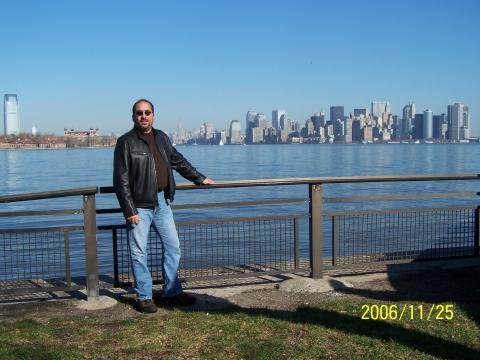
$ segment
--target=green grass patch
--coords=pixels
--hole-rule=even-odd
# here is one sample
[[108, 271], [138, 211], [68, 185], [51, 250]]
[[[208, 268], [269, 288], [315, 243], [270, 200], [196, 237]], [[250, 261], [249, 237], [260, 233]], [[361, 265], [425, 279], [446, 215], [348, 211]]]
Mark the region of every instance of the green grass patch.
[[[361, 320], [363, 303], [344, 298], [339, 298], [312, 307], [299, 308], [296, 312], [264, 310], [251, 310], [235, 308], [207, 313], [199, 311], [176, 311], [141, 316], [126, 320], [72, 319], [56, 318], [44, 324], [29, 320], [0, 324], [0, 359], [70, 359], [74, 358], [111, 359], [127, 359], [132, 358], [161, 359], [197, 358], [206, 359], [308, 359], [317, 358], [374, 359], [378, 358], [417, 359], [445, 358], [450, 359], [480, 359], [480, 304], [454, 305], [453, 320], [427, 320], [418, 316], [393, 320]], [[368, 304], [400, 305], [404, 303], [372, 302]]]

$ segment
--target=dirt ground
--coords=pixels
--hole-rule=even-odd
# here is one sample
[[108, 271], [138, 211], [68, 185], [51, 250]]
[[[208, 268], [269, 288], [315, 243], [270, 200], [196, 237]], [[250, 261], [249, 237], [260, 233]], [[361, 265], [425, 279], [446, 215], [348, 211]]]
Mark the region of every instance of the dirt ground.
[[[278, 283], [272, 283], [244, 291], [240, 288], [233, 293], [223, 292], [221, 288], [215, 293], [202, 293], [201, 289], [192, 290], [198, 298], [197, 304], [187, 310], [196, 311], [210, 311], [227, 307], [258, 308], [273, 310], [295, 311], [298, 307], [311, 306], [340, 297], [356, 299], [364, 303], [370, 303], [383, 300], [416, 303], [437, 303], [442, 302], [480, 304], [480, 265], [461, 268], [445, 269], [441, 268], [418, 272], [411, 272], [400, 275], [379, 274], [381, 276], [366, 276], [358, 278], [348, 278], [351, 287], [340, 286], [334, 290], [323, 292], [304, 292], [282, 291]], [[102, 310], [85, 310], [78, 307], [79, 300], [74, 298], [6, 303], [0, 303], [0, 322], [12, 322], [25, 319], [30, 319], [40, 322], [46, 322], [53, 318], [98, 318], [106, 320], [122, 320], [136, 317], [141, 315], [132, 308], [135, 299], [132, 294], [116, 294], [107, 292], [105, 295], [115, 297], [119, 301], [116, 305]], [[160, 306], [159, 311], [165, 313], [173, 309]], [[475, 319], [480, 319], [480, 314], [471, 314]], [[336, 282], [335, 277], [329, 281]]]

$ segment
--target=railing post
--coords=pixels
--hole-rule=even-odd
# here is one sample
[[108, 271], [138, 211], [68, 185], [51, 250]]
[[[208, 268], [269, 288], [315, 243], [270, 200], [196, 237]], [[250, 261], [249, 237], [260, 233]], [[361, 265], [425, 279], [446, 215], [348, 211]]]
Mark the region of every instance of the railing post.
[[96, 230], [96, 218], [95, 195], [84, 195], [83, 203], [84, 215], [84, 227], [86, 267], [86, 276], [87, 294], [88, 300], [96, 300], [99, 296], [99, 287], [98, 268], [97, 253]]
[[323, 220], [322, 207], [323, 207], [322, 190], [321, 184], [309, 184], [309, 196], [310, 200], [309, 209], [310, 217], [309, 221], [310, 237], [310, 255], [311, 277], [315, 279], [322, 278], [323, 276], [323, 243], [322, 224]]
[[474, 256], [480, 256], [480, 211], [480, 207], [476, 206], [478, 207], [475, 209], [474, 232]]

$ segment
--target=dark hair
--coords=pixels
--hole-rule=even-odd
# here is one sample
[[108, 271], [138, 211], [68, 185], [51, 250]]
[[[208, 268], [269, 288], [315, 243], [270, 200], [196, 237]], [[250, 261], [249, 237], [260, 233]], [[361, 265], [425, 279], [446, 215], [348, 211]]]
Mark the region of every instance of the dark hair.
[[141, 102], [145, 102], [149, 104], [152, 110], [152, 113], [154, 113], [154, 105], [148, 100], [143, 98], [138, 100], [133, 104], [132, 111], [132, 116], [136, 115], [135, 114], [137, 104]]

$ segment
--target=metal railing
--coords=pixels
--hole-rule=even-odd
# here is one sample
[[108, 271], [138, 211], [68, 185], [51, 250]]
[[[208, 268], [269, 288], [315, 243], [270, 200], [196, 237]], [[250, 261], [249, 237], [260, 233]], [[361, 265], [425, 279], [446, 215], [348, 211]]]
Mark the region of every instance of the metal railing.
[[[213, 279], [274, 274], [309, 270], [312, 278], [321, 278], [326, 270], [344, 267], [349, 268], [381, 263], [398, 263], [416, 260], [473, 256], [479, 256], [479, 222], [478, 191], [379, 195], [372, 196], [324, 197], [325, 185], [341, 184], [463, 181], [478, 180], [480, 176], [476, 174], [458, 175], [391, 176], [270, 179], [221, 182], [210, 186], [178, 185], [177, 190], [184, 191], [211, 189], [308, 185], [308, 198], [269, 199], [222, 202], [203, 202], [199, 204], [184, 204], [173, 206], [177, 210], [195, 211], [216, 208], [283, 206], [294, 204], [308, 203], [307, 211], [216, 218], [178, 220], [177, 226], [182, 246], [181, 278], [189, 280]], [[29, 216], [57, 214], [70, 212], [84, 215], [83, 229], [85, 245], [86, 273], [85, 277], [89, 299], [98, 296], [98, 281], [97, 236], [100, 232], [110, 233], [112, 241], [114, 284], [123, 286], [132, 283], [125, 226], [121, 223], [97, 226], [97, 217], [120, 212], [117, 208], [95, 209], [95, 194], [99, 193], [101, 198], [114, 191], [111, 187], [103, 187], [98, 190], [94, 188], [31, 194], [0, 196], [0, 203], [79, 195], [83, 196], [83, 210], [55, 210], [0, 213], [0, 216]], [[415, 207], [388, 209], [358, 210], [359, 205], [353, 210], [331, 211], [327, 209], [329, 204], [352, 203], [356, 204], [427, 199], [452, 199], [461, 197], [473, 199], [474, 205], [421, 208]], [[48, 229], [24, 229], [0, 230], [0, 234], [11, 234], [0, 239], [0, 258], [7, 258], [13, 249], [30, 240], [19, 234], [70, 231], [69, 229], [52, 228]], [[161, 282], [162, 246], [159, 236], [152, 230], [150, 234], [149, 266], [155, 282]], [[65, 253], [64, 260], [54, 262], [59, 267], [65, 267], [65, 272], [55, 276], [67, 280], [64, 289], [69, 289], [68, 235], [64, 235], [64, 243], [55, 242], [60, 249], [57, 253]], [[26, 280], [33, 278], [51, 279], [47, 270], [27, 271], [20, 275], [16, 266], [9, 262], [11, 278]], [[299, 233], [307, 233], [307, 259], [301, 257]], [[13, 247], [2, 245], [12, 241], [12, 234], [19, 238]], [[36, 246], [24, 250], [33, 260]], [[301, 219], [308, 219], [308, 229], [301, 229]], [[0, 279], [4, 292], [4, 283], [9, 281], [9, 277]]]
[[0, 295], [19, 295], [39, 292], [72, 291], [83, 287], [72, 283], [71, 274], [70, 233], [74, 231], [83, 231], [85, 244], [86, 272], [85, 276], [87, 289], [87, 294], [90, 299], [98, 297], [99, 290], [96, 233], [96, 220], [95, 195], [99, 189], [96, 188], [82, 188], [65, 190], [14, 195], [0, 196], [0, 203], [7, 203], [68, 197], [81, 195], [83, 199], [83, 209], [44, 210], [1, 212], [0, 217], [7, 217], [11, 218], [35, 216], [68, 215], [83, 215], [83, 226], [51, 227], [0, 229], [0, 261], [3, 265], [0, 281]]

